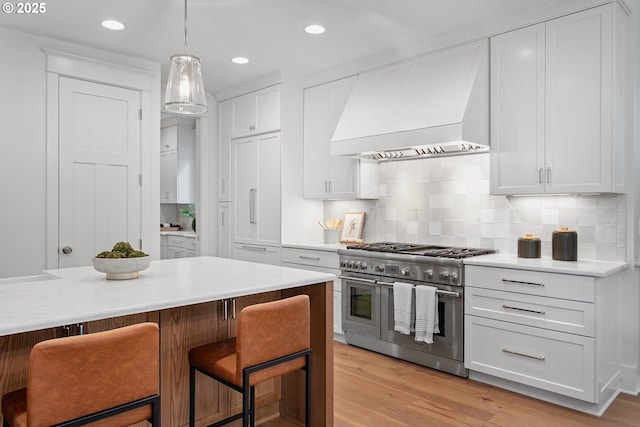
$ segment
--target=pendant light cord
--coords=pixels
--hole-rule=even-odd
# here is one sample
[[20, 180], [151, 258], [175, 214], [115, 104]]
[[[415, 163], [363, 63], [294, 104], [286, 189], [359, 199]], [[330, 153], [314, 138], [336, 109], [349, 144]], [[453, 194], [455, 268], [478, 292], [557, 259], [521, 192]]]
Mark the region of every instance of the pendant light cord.
[[184, 52], [187, 53], [187, 0], [185, 0], [184, 13]]

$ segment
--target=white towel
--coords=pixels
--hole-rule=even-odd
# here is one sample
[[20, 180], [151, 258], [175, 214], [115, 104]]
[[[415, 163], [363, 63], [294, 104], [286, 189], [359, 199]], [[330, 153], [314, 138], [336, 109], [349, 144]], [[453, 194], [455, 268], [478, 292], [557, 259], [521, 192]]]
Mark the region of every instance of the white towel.
[[439, 333], [438, 299], [436, 293], [436, 288], [431, 286], [421, 286], [416, 287], [415, 341], [429, 344], [433, 343], [433, 333]]
[[395, 282], [393, 286], [394, 306], [394, 331], [407, 335], [412, 332], [413, 314], [413, 291], [414, 285], [400, 282]]

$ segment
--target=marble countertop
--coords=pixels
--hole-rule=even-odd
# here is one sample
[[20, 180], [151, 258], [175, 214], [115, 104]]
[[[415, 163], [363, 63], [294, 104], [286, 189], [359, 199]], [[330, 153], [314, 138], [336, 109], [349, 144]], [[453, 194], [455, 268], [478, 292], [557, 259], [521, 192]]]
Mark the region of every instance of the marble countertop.
[[348, 246], [344, 244], [334, 243], [320, 243], [322, 242], [315, 243], [311, 243], [307, 242], [305, 243], [283, 243], [282, 246], [284, 248], [305, 249], [326, 251], [331, 252], [337, 252], [338, 249], [344, 249]]
[[589, 260], [567, 261], [557, 261], [547, 257], [537, 258], [520, 258], [513, 254], [490, 254], [464, 259], [464, 264], [469, 265], [486, 266], [530, 270], [556, 273], [580, 275], [596, 277], [605, 277], [625, 269], [629, 266], [627, 263]]
[[180, 236], [190, 238], [195, 238], [196, 236], [195, 232], [191, 231], [160, 231], [160, 235], [163, 236]]
[[83, 267], [44, 271], [43, 276], [9, 279], [0, 282], [0, 336], [82, 322], [219, 300], [264, 292], [291, 288], [335, 280], [333, 274], [207, 256], [153, 261], [148, 269], [140, 272], [138, 279], [126, 280], [106, 280], [105, 274], [98, 272], [91, 267]]

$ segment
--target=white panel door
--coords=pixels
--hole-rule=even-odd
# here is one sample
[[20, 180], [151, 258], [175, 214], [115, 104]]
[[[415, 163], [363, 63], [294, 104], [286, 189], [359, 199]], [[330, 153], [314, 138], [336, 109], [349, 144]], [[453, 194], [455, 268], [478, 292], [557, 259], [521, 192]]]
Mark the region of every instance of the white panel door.
[[601, 7], [570, 15], [547, 22], [546, 48], [547, 52], [546, 119], [546, 136], [547, 192], [557, 193], [568, 192], [591, 192], [604, 191], [610, 188], [611, 166], [611, 131], [612, 67], [611, 8]]
[[491, 194], [533, 194], [544, 193], [545, 145], [545, 24], [539, 24], [503, 34], [491, 38]]
[[233, 141], [233, 149], [232, 156], [234, 181], [233, 208], [233, 242], [253, 243], [256, 219], [258, 180], [258, 153], [257, 140], [254, 138], [246, 138]]
[[258, 190], [255, 196], [257, 201], [254, 215], [256, 219], [256, 243], [267, 245], [280, 245], [280, 239], [280, 133], [271, 133], [273, 134], [264, 135], [257, 138], [257, 146], [259, 155], [256, 167], [258, 171]]
[[[117, 241], [128, 241], [137, 248], [141, 237], [141, 192], [139, 183], [141, 139], [140, 130], [140, 92], [101, 84], [60, 77], [59, 92], [59, 249], [58, 264], [60, 268], [91, 265], [91, 257], [104, 250], [109, 250]], [[73, 250], [67, 254], [62, 251], [66, 246]]]

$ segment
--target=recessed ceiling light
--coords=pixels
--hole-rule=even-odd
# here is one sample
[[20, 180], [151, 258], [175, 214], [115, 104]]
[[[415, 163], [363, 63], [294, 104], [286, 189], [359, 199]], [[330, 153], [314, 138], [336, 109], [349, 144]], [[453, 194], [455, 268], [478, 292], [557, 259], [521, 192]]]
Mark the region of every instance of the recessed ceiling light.
[[105, 28], [111, 30], [119, 31], [125, 29], [125, 25], [122, 23], [118, 21], [112, 20], [105, 20], [101, 22], [101, 25]]
[[311, 24], [313, 25], [306, 26], [304, 30], [306, 33], [315, 35], [324, 33], [326, 31], [324, 27], [320, 25], [316, 24]]
[[249, 63], [249, 59], [248, 59], [244, 57], [236, 57], [231, 60], [231, 61], [236, 64], [245, 64]]

